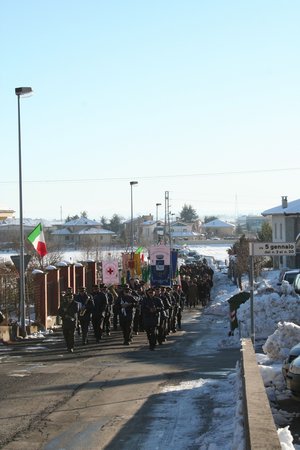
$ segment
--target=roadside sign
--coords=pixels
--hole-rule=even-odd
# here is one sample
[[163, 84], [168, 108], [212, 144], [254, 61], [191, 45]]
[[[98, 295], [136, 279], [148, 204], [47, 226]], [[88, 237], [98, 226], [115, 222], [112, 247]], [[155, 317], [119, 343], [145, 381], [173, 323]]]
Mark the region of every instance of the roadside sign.
[[[13, 255], [9, 257], [11, 258], [11, 259], [16, 268], [20, 275], [20, 255]], [[26, 269], [31, 258], [31, 256], [26, 254], [24, 254], [24, 271], [26, 271]]]
[[251, 334], [251, 339], [254, 346], [255, 344], [255, 334], [254, 311], [254, 256], [282, 256], [284, 255], [289, 256], [296, 255], [296, 246], [295, 242], [249, 242], [250, 268], [249, 276], [250, 286], [250, 312]]
[[286, 255], [291, 256], [296, 254], [296, 246], [295, 242], [255, 242], [249, 244], [249, 250], [251, 256], [277, 256]]

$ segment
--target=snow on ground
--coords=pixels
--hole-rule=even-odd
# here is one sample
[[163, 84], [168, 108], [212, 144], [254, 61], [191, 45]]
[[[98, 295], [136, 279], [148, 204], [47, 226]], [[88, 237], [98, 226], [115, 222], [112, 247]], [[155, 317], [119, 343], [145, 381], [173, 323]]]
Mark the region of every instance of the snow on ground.
[[[226, 381], [201, 379], [182, 383], [175, 386], [170, 385], [162, 389], [161, 393], [162, 399], [152, 412], [154, 416], [146, 441], [142, 445], [141, 450], [149, 450], [169, 448], [180, 450], [184, 448], [197, 448], [201, 450], [213, 449], [232, 450], [243, 450], [244, 446], [243, 433], [243, 429], [241, 421], [231, 419], [236, 416], [236, 410], [240, 418], [241, 406], [240, 391], [236, 382], [237, 378], [235, 374], [231, 374]], [[208, 403], [211, 408], [212, 422], [208, 428], [198, 411], [205, 408]], [[166, 439], [166, 435], [168, 440], [166, 446], [162, 446], [162, 438]]]
[[[257, 355], [257, 359], [269, 399], [271, 403], [277, 399], [291, 398], [291, 393], [286, 387], [282, 372], [282, 364], [290, 349], [300, 341], [300, 322], [294, 323], [296, 318], [300, 318], [300, 300], [298, 295], [294, 293], [288, 283], [278, 286], [279, 271], [272, 270], [263, 272], [262, 276], [255, 282], [254, 301], [254, 316], [255, 336], [262, 344], [263, 353]], [[217, 416], [215, 429], [218, 429], [218, 436], [223, 436], [222, 447], [218, 446], [219, 441], [214, 434], [211, 437], [209, 432], [201, 436], [199, 440], [203, 446], [201, 450], [220, 448], [227, 448], [223, 443], [228, 443], [230, 449], [237, 449], [243, 444], [242, 421], [242, 407], [240, 397], [236, 396], [236, 403], [235, 415], [231, 409], [230, 417], [235, 417], [235, 433], [228, 436], [229, 427], [223, 416], [219, 421]], [[221, 317], [229, 316], [229, 308], [227, 300], [232, 296], [240, 292], [238, 288], [228, 280], [227, 276], [216, 271], [214, 279], [215, 284], [214, 297], [210, 305], [205, 309], [205, 315], [215, 322]], [[215, 347], [229, 347], [240, 346], [240, 337], [249, 337], [251, 329], [250, 312], [250, 300], [239, 307], [237, 313], [241, 328], [235, 332], [234, 336], [216, 336]], [[294, 416], [284, 411], [278, 411], [272, 406], [273, 417], [278, 429], [279, 438], [283, 449], [300, 449], [300, 446], [293, 445], [293, 439], [288, 426]], [[212, 388], [210, 394], [212, 399], [221, 404], [224, 409], [230, 408], [231, 398], [226, 398], [226, 389], [225, 385], [218, 392]], [[239, 390], [241, 382], [238, 369], [235, 378], [235, 389]], [[215, 258], [221, 260], [226, 260], [226, 255], [221, 250]], [[243, 278], [243, 290], [249, 290], [248, 280]], [[232, 373], [225, 382], [218, 381], [218, 385], [232, 382]], [[202, 252], [214, 255], [214, 249], [208, 249]], [[207, 382], [202, 389], [210, 387]], [[199, 386], [194, 389], [201, 389]]]
[[[174, 386], [170, 385], [164, 388], [160, 394], [162, 399], [154, 414], [153, 421], [149, 434], [149, 438], [141, 450], [148, 450], [162, 449], [159, 429], [169, 427], [172, 440], [167, 445], [175, 450], [197, 447], [201, 450], [215, 450], [221, 448], [225, 450], [242, 450], [244, 446], [242, 403], [241, 396], [241, 378], [238, 366], [236, 372], [221, 380], [197, 379]], [[280, 271], [266, 271], [256, 283], [254, 292], [255, 336], [261, 342], [263, 353], [257, 354], [257, 359], [270, 401], [280, 398], [290, 398], [290, 393], [286, 388], [281, 369], [282, 363], [291, 347], [300, 341], [300, 323], [294, 323], [296, 317], [300, 317], [300, 298], [290, 291], [290, 287], [284, 284], [281, 289], [277, 284]], [[221, 318], [228, 317], [228, 331], [230, 328], [228, 299], [240, 291], [225, 275], [216, 270], [214, 280], [214, 294], [210, 305], [205, 309], [204, 318], [215, 326]], [[233, 336], [229, 336], [223, 332], [215, 333], [215, 339], [210, 341], [210, 350], [240, 346], [240, 337], [250, 336], [250, 301], [246, 301], [237, 311], [240, 327], [240, 334], [237, 330]], [[288, 426], [293, 416], [283, 411], [277, 411], [273, 408], [273, 416], [278, 429], [278, 433], [283, 450], [300, 449], [300, 446], [295, 446]], [[212, 256], [217, 260], [224, 261], [228, 259], [227, 246], [222, 244], [210, 246], [201, 245], [191, 247], [202, 255]], [[199, 405], [201, 401], [213, 405], [212, 424], [207, 430], [199, 416]], [[75, 262], [83, 258], [78, 252], [69, 252], [64, 255], [65, 260]], [[201, 351], [202, 346], [196, 344], [190, 351], [194, 355]], [[249, 290], [248, 280], [243, 278], [243, 290]], [[103, 258], [111, 252], [103, 253]], [[196, 429], [198, 436], [194, 437]], [[165, 407], [172, 404], [172, 408]]]

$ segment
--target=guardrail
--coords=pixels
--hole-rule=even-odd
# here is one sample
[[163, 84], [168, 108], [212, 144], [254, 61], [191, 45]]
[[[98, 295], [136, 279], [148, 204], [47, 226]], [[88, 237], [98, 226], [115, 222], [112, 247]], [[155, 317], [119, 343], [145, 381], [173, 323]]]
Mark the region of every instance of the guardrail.
[[253, 345], [251, 339], [242, 339], [241, 361], [243, 388], [243, 398], [244, 414], [245, 430], [246, 450], [281, 450], [281, 446], [272, 414], [269, 402], [257, 362]]

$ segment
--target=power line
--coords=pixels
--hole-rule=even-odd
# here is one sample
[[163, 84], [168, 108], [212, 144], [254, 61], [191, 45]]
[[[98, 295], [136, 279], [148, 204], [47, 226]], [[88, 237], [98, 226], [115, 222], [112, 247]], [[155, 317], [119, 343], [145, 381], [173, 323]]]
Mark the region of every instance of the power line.
[[[160, 175], [120, 177], [96, 178], [65, 179], [33, 180], [23, 180], [24, 183], [73, 183], [88, 182], [123, 181], [127, 181], [133, 178], [141, 180], [152, 179], [160, 179], [181, 178], [202, 177], [236, 175], [272, 173], [279, 172], [295, 171], [299, 171], [300, 168], [291, 168], [269, 169], [246, 170], [240, 171], [218, 172], [201, 173], [191, 174], [182, 174], [164, 175]], [[0, 181], [0, 184], [6, 184], [15, 183], [18, 181]]]

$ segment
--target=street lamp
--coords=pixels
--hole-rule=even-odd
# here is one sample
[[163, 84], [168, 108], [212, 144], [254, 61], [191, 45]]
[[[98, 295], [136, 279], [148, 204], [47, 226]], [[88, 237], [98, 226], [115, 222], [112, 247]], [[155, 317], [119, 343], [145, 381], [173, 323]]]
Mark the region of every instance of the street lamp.
[[19, 87], [14, 89], [18, 99], [18, 145], [19, 167], [19, 189], [20, 229], [20, 300], [20, 314], [21, 330], [23, 335], [26, 336], [25, 313], [25, 276], [24, 253], [24, 236], [23, 213], [23, 207], [22, 184], [22, 169], [21, 146], [21, 131], [20, 108], [20, 97], [26, 95], [32, 94], [32, 87]]
[[131, 253], [133, 253], [134, 238], [133, 227], [133, 185], [137, 185], [139, 183], [136, 181], [130, 181], [131, 193]]
[[156, 223], [158, 220], [158, 207], [162, 205], [161, 203], [156, 203]]

